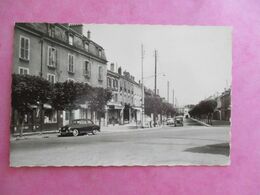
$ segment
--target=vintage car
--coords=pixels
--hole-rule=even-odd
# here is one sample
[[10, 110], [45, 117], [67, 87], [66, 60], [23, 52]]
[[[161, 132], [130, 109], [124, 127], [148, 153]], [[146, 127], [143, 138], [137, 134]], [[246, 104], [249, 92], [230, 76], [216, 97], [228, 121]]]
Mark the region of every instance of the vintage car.
[[174, 119], [174, 124], [175, 128], [177, 126], [183, 126], [183, 116], [176, 116]]
[[61, 136], [66, 135], [70, 135], [77, 136], [81, 134], [86, 134], [90, 133], [94, 135], [99, 131], [100, 133], [100, 126], [94, 124], [93, 121], [92, 121], [88, 119], [75, 119], [77, 120], [73, 120], [71, 124], [61, 127], [59, 131]]
[[166, 125], [174, 125], [174, 121], [173, 118], [168, 118], [166, 121]]

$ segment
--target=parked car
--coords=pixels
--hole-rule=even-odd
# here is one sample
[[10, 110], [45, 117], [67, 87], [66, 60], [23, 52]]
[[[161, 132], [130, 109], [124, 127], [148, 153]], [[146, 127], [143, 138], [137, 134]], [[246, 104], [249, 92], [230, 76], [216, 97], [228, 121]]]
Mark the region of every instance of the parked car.
[[174, 124], [175, 128], [177, 126], [183, 126], [183, 116], [176, 116], [174, 119]]
[[81, 134], [83, 134], [92, 133], [93, 135], [97, 134], [98, 130], [100, 133], [100, 126], [94, 124], [93, 121], [92, 121], [88, 119], [76, 119], [78, 120], [73, 120], [71, 124], [64, 126], [60, 128], [60, 135], [70, 135], [77, 136]]
[[174, 125], [174, 121], [173, 118], [168, 118], [166, 121], [166, 125]]

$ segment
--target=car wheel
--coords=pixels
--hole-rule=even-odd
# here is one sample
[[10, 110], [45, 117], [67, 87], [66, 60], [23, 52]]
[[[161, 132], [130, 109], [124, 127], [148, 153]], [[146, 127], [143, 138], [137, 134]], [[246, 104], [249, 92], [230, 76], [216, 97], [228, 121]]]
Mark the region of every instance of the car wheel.
[[92, 129], [92, 134], [95, 135], [97, 134], [97, 130], [95, 128], [93, 131]]
[[79, 135], [79, 131], [76, 129], [74, 129], [73, 132], [73, 136], [78, 136]]

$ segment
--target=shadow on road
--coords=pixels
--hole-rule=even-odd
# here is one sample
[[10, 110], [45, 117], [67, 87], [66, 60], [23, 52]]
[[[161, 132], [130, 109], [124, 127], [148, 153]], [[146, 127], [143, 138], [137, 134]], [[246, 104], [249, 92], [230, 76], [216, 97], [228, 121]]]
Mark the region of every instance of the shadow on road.
[[229, 143], [220, 143], [222, 144], [207, 145], [199, 147], [187, 148], [189, 149], [184, 150], [185, 152], [202, 153], [218, 154], [222, 155], [229, 156], [230, 152], [230, 148]]

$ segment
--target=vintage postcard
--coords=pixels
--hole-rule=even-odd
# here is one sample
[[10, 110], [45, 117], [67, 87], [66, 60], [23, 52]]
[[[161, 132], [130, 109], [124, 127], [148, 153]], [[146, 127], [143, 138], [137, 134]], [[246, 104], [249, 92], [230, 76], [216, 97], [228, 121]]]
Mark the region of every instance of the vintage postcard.
[[232, 31], [230, 27], [216, 26], [181, 26], [159, 25], [125, 25], [50, 23], [16, 23], [14, 27], [14, 36], [12, 82], [12, 108], [10, 130], [10, 167], [57, 166], [155, 166], [194, 165], [230, 165], [231, 106]]

